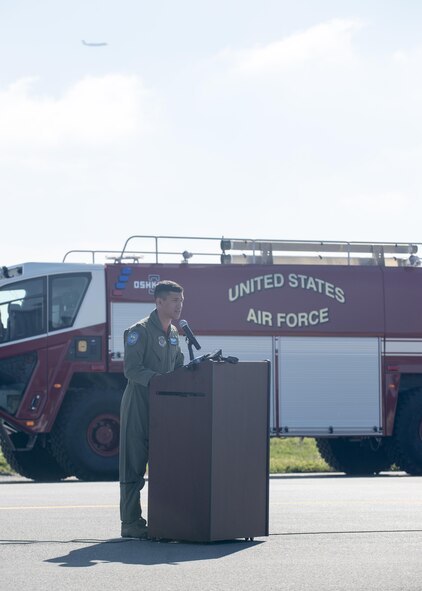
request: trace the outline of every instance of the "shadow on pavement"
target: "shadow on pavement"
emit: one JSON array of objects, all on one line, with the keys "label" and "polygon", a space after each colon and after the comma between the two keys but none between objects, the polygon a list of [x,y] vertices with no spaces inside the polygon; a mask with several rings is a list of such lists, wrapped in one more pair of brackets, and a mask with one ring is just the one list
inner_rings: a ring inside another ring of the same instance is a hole
[{"label": "shadow on pavement", "polygon": [[46,560],[47,563],[53,563],[63,567],[90,567],[100,563],[117,563],[149,566],[165,564],[174,565],[185,562],[203,560],[218,559],[247,549],[262,543],[262,541],[252,541],[247,542],[236,540],[203,544],[176,542],[161,542],[145,540],[127,540],[118,539],[106,541],[90,546],[73,550],[66,555]]}]

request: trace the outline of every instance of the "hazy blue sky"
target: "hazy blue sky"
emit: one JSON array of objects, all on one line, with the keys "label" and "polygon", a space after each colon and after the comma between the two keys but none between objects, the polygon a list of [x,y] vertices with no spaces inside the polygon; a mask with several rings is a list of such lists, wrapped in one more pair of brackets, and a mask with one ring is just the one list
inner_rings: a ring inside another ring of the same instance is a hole
[{"label": "hazy blue sky", "polygon": [[[127,237],[134,234],[217,236],[250,238],[388,241],[422,241],[422,75],[422,3],[418,0],[200,0],[97,0],[0,0],[0,178],[1,214],[0,265],[33,260],[60,260],[66,251],[76,248],[120,249]],[[109,43],[104,47],[85,47],[81,41]]]}]

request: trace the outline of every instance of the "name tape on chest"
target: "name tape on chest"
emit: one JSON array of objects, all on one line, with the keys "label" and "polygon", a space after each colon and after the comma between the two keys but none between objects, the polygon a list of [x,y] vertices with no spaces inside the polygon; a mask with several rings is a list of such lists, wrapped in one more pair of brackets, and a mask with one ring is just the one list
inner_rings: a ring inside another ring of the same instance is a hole
[{"label": "name tape on chest", "polygon": [[177,346],[179,343],[177,336],[170,336],[167,340],[165,336],[160,335],[158,338],[158,344],[162,347],[164,348],[167,344],[168,343],[172,346]]}]

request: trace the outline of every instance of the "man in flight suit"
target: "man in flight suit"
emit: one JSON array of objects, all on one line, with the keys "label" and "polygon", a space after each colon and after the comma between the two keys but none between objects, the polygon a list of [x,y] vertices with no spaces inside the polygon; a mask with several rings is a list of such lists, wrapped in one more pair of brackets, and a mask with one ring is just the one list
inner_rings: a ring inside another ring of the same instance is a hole
[{"label": "man in flight suit", "polygon": [[122,537],[147,538],[146,520],[142,518],[140,502],[140,491],[145,483],[144,476],[148,460],[149,426],[149,382],[153,376],[170,372],[183,365],[184,357],[180,349],[178,332],[171,322],[180,319],[184,299],[183,288],[173,281],[162,281],[157,283],[154,292],[156,308],[150,315],[127,329],[124,335],[124,373],[128,381],[121,403],[120,432],[120,515],[122,524],[121,531]]}]

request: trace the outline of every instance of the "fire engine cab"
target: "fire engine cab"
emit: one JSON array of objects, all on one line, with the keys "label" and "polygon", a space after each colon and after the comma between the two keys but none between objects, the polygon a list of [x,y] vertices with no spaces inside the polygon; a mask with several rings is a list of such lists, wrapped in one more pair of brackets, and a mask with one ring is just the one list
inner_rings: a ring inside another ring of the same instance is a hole
[{"label": "fire engine cab", "polygon": [[[272,368],[270,429],[273,437],[315,437],[320,454],[334,469],[353,474],[376,474],[394,464],[410,474],[422,474],[422,270],[416,243],[365,243],[131,236],[120,251],[69,251],[61,263],[25,263],[0,269],[0,435],[3,452],[10,465],[23,476],[38,480],[57,480],[72,475],[82,479],[118,479],[119,407],[126,381],[123,374],[123,331],[154,310],[153,289],[158,280],[172,279],[185,288],[184,315],[201,346],[200,354],[220,350],[243,361],[270,359]],[[182,337],[185,359],[189,362],[188,349]],[[129,244],[136,240],[140,246],[129,251]]]}]

